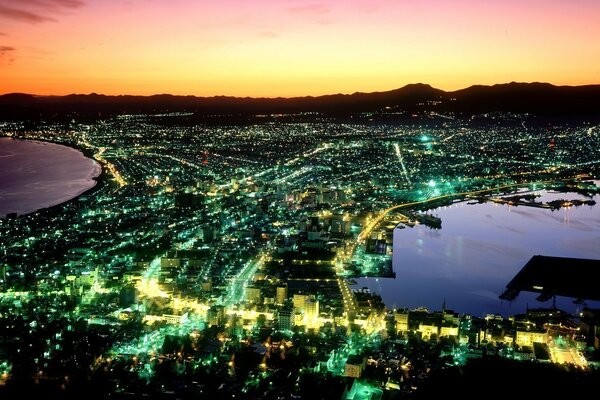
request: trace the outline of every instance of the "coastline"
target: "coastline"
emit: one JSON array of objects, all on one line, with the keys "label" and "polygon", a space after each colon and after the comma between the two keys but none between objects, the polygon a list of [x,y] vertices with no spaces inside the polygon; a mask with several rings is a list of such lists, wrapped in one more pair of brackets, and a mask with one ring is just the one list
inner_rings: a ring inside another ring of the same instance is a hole
[{"label": "coastline", "polygon": [[[595,219],[585,215],[586,211],[598,215],[597,205],[586,207],[572,207],[555,210],[533,206],[500,204],[492,202],[471,203],[469,198],[448,206],[443,205],[427,209],[428,213],[441,218],[442,226],[439,234],[436,229],[423,224],[399,231],[395,227],[393,233],[393,264],[396,278],[381,276],[366,276],[355,278],[355,288],[366,287],[381,296],[387,306],[415,308],[422,306],[434,310],[446,300],[454,307],[475,316],[484,317],[487,312],[507,317],[519,310],[526,310],[528,304],[545,304],[536,300],[538,294],[524,292],[512,302],[505,302],[499,297],[506,285],[534,254],[559,257],[597,259],[595,242],[586,242],[582,236],[594,230],[581,222]],[[577,198],[582,196],[575,192],[555,192],[551,188],[530,191],[540,193],[547,202],[560,197]],[[576,313],[576,306],[570,298],[557,296],[557,305],[567,311]],[[420,296],[423,292],[434,293],[440,290],[444,287],[445,295],[438,298]],[[483,230],[496,232],[493,239],[480,235]],[[460,216],[468,215],[470,219],[469,229],[463,228],[465,219]],[[564,238],[578,242],[578,247],[574,250]],[[422,288],[426,280],[428,285],[426,290],[413,291],[414,287]],[[564,223],[564,214],[569,216],[568,224]],[[419,252],[419,248],[428,249],[426,254]],[[448,287],[457,287],[454,292],[448,291]],[[600,302],[594,302],[590,307],[597,307]],[[476,281],[483,276],[486,281]],[[428,271],[426,275],[418,267]],[[478,233],[470,235],[467,230]]]},{"label": "coastline", "polygon": [[[60,208],[73,204],[83,196],[93,195],[106,186],[106,173],[101,163],[94,159],[94,153],[89,149],[76,147],[73,143],[64,141],[55,141],[44,139],[22,137],[18,135],[12,135],[0,134],[0,138],[8,138],[25,141],[38,142],[41,144],[46,143],[63,146],[81,153],[84,157],[89,159],[93,162],[95,167],[92,174],[98,174],[87,177],[94,182],[92,186],[80,192],[65,200],[58,203],[27,212],[23,213],[18,213],[18,217],[36,213],[55,212]],[[8,217],[5,215],[0,217],[0,219]]]}]

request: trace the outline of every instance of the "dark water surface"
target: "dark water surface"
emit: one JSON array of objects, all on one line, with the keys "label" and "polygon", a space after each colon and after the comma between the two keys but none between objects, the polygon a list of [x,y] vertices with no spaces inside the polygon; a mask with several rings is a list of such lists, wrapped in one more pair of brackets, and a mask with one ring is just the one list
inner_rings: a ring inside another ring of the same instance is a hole
[{"label": "dark water surface", "polygon": [[[373,278],[358,279],[358,287],[366,286],[381,295],[388,308],[425,306],[433,310],[440,310],[445,299],[447,307],[459,312],[480,316],[489,313],[508,315],[525,311],[526,307],[550,307],[553,301],[541,303],[534,299],[539,295],[522,292],[517,299],[511,303],[501,301],[498,297],[504,290],[506,285],[533,255],[538,255],[600,259],[600,204],[593,206],[586,205],[553,211],[546,209],[521,206],[512,206],[489,203],[471,204],[461,203],[428,211],[442,219],[442,229],[434,230],[422,225],[394,230],[393,264],[397,279]],[[543,201],[558,199],[587,199],[580,194],[540,191]],[[572,313],[583,307],[574,304],[573,299],[557,298],[557,306]],[[599,302],[588,302],[589,306],[599,307]],[[600,203],[600,196],[596,195],[593,199]]]},{"label": "dark water surface", "polygon": [[43,208],[59,204],[75,197],[96,185],[94,178],[101,174],[101,166],[93,160],[84,156],[80,151],[66,146],[50,143],[26,140],[17,140],[2,137],[0,141],[0,217],[10,213],[24,214]]}]

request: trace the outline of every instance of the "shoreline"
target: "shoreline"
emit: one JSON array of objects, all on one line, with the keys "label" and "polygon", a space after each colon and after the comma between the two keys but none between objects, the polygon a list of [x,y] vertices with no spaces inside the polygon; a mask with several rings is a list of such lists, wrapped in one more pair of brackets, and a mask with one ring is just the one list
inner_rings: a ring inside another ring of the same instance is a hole
[{"label": "shoreline", "polygon": [[[419,300],[416,301],[403,299],[401,301],[397,294],[402,287],[401,279],[406,279],[406,273],[411,274],[411,267],[415,267],[416,263],[407,264],[405,259],[402,265],[394,263],[396,278],[381,276],[369,276],[351,277],[356,282],[351,288],[360,288],[367,287],[371,292],[379,295],[388,307],[395,307],[400,304],[404,307],[411,309],[421,307],[425,307],[431,310],[437,309],[435,305],[430,302]],[[507,317],[516,313],[516,309],[521,309],[525,310],[528,302],[530,303],[536,298],[529,292],[523,293],[521,297],[509,304],[505,304],[499,297],[504,289],[494,292],[498,297],[491,298],[491,305],[476,312],[463,311],[467,309],[464,304],[456,308],[474,316],[483,317],[485,313],[492,312]],[[533,241],[532,244],[526,246],[527,257],[530,257],[537,254],[552,256],[572,258],[581,258],[596,259],[592,251],[591,247],[578,249],[579,253],[588,251],[585,255],[567,254],[558,246],[538,251]],[[493,206],[497,203],[488,202],[469,204],[470,199],[466,199],[449,205],[442,205],[430,208],[427,211],[432,215],[438,215],[435,210],[445,211],[448,206],[456,207],[458,211],[463,204],[466,207]],[[562,296],[557,297],[560,307],[569,312],[576,312],[572,303],[573,298]],[[513,264],[507,263],[504,265],[518,267],[512,275],[504,282],[500,279],[502,289],[526,263],[528,259],[523,259],[523,264],[517,263]],[[452,294],[454,295],[447,295],[449,302],[466,303],[462,295]],[[534,212],[547,215],[557,211],[549,208],[544,208],[534,207]],[[531,192],[546,192],[552,194],[563,194],[563,192],[553,192],[552,189],[544,188],[546,189],[538,189]],[[506,204],[498,204],[504,212],[510,213],[513,206]],[[498,219],[496,221],[493,229],[501,230],[503,221]],[[432,245],[432,241],[436,240],[443,240],[433,237],[428,237],[425,247]],[[392,240],[392,247],[401,241],[395,237],[397,228],[394,228],[394,237]],[[548,222],[548,220],[540,220],[538,231],[546,233],[547,232],[542,230],[543,224]],[[422,224],[418,227],[426,232],[431,232],[432,228]],[[476,257],[472,256],[471,261],[462,261],[463,265],[475,265],[473,261]],[[559,226],[562,222],[555,219],[551,221],[553,227]],[[436,249],[440,255],[446,257],[442,252],[446,248],[441,246]],[[484,223],[484,213],[482,213],[475,219]],[[582,219],[583,217],[572,214],[571,215],[575,222]],[[464,256],[463,250],[468,252],[468,246],[464,247],[461,243],[461,257]],[[509,231],[510,234],[518,239],[519,231]],[[577,224],[567,227],[573,232],[577,231]],[[433,262],[433,256],[429,261],[421,265],[429,267]],[[412,228],[398,233],[400,235],[404,235],[411,232]],[[539,307],[544,307],[550,304],[547,302],[538,302]],[[447,215],[445,216],[441,215],[442,221],[447,221],[452,219]],[[394,247],[392,259],[398,251],[402,250],[398,247]],[[486,298],[482,296],[482,300],[472,304],[483,304]],[[468,236],[463,234],[455,235],[470,240]],[[459,247],[455,247],[452,254],[456,257],[458,253],[454,252]],[[600,301],[590,301],[595,307]],[[409,236],[402,236],[402,240],[409,240]],[[567,192],[567,194],[579,195],[576,192]],[[455,222],[450,229],[455,229],[457,226]],[[578,209],[574,206],[570,213],[574,212]],[[418,237],[413,234],[410,239],[415,239]],[[600,193],[594,196],[600,199]],[[598,207],[599,203],[589,207]],[[556,243],[561,243],[560,239],[556,239]],[[467,269],[462,276],[467,276]],[[470,250],[476,249],[471,245]],[[442,223],[442,232],[445,226]],[[446,245],[445,241],[440,244]],[[599,211],[595,211],[596,216]],[[415,278],[412,274],[410,278]],[[472,293],[477,294],[474,290]],[[438,300],[442,301],[443,297]]]},{"label": "shoreline", "polygon": [[[10,138],[16,140],[35,142],[39,142],[41,144],[46,143],[63,146],[81,153],[86,158],[90,159],[95,165],[94,173],[98,170],[98,175],[88,177],[94,182],[92,186],[84,190],[65,200],[58,203],[27,212],[21,213],[17,213],[17,218],[19,217],[37,213],[50,212],[57,211],[58,208],[67,206],[73,203],[83,196],[92,195],[106,186],[106,173],[101,163],[94,159],[94,154],[90,149],[80,148],[69,142],[63,141],[55,141],[44,139],[22,137],[18,135],[14,135],[10,136],[5,134],[0,134],[0,138]],[[11,213],[8,214],[0,215],[0,219],[6,219]]]}]

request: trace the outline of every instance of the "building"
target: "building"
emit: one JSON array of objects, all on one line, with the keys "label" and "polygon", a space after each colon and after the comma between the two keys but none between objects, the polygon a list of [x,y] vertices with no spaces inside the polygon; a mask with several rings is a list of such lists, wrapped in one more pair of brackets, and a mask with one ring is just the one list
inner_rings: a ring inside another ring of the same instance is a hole
[{"label": "building", "polygon": [[450,325],[443,324],[440,330],[440,337],[458,337],[459,333],[459,331],[458,326]]},{"label": "building", "polygon": [[342,400],[380,400],[383,396],[383,391],[364,382],[360,382],[359,380],[354,380],[350,390],[345,391],[342,397]]},{"label": "building", "polygon": [[181,259],[179,258],[174,258],[162,257],[160,261],[160,264],[161,268],[180,268],[181,266]]},{"label": "building", "polygon": [[202,229],[202,238],[203,242],[208,243],[213,241],[218,235],[218,231],[212,227],[206,227]]},{"label": "building", "polygon": [[421,334],[423,339],[426,340],[430,339],[433,336],[437,336],[439,332],[439,329],[437,325],[431,324],[420,324],[418,330]]},{"label": "building", "polygon": [[303,313],[305,312],[305,305],[306,301],[309,297],[309,295],[305,294],[294,294],[293,299],[293,303],[294,309],[296,312]]},{"label": "building", "polygon": [[356,378],[360,378],[361,377],[366,365],[366,358],[362,356],[358,355],[350,355],[347,360],[345,365],[344,376]]},{"label": "building", "polygon": [[332,218],[331,225],[331,232],[344,234],[348,232],[350,223],[349,221],[345,221],[342,216],[335,216]]},{"label": "building", "polygon": [[207,322],[209,326],[219,326],[223,324],[225,319],[225,310],[224,306],[220,305],[214,305],[208,309],[207,314]]},{"label": "building", "polygon": [[291,330],[294,326],[294,312],[293,310],[289,308],[285,308],[280,311],[278,315],[278,318],[279,330]]},{"label": "building", "polygon": [[313,296],[311,296],[306,300],[305,305],[305,313],[306,317],[310,319],[314,319],[318,317],[319,315],[319,300],[318,300]]},{"label": "building", "polygon": [[395,324],[397,333],[398,332],[404,332],[408,331],[408,312],[396,312],[394,315]]},{"label": "building", "polygon": [[281,305],[285,304],[286,300],[287,302],[288,290],[287,285],[280,285],[282,286],[277,286],[276,291],[276,304]]},{"label": "building", "polygon": [[248,302],[252,304],[261,304],[262,302],[261,289],[258,287],[252,286],[250,286],[246,288],[246,297]]},{"label": "building", "polygon": [[228,327],[227,331],[230,336],[241,336],[243,333],[243,326],[242,322],[243,322],[239,315],[235,314],[231,315],[229,315],[227,319],[227,327]]},{"label": "building", "polygon": [[208,279],[202,282],[201,285],[201,290],[204,292],[211,292],[212,290],[212,278],[208,278]]},{"label": "building", "polygon": [[547,338],[546,331],[532,331],[516,330],[515,344],[521,347],[525,346],[528,347],[532,347],[534,343],[545,343]]},{"label": "building", "polygon": [[120,290],[119,297],[119,304],[121,308],[126,308],[138,302],[138,290],[132,285],[125,286]]}]

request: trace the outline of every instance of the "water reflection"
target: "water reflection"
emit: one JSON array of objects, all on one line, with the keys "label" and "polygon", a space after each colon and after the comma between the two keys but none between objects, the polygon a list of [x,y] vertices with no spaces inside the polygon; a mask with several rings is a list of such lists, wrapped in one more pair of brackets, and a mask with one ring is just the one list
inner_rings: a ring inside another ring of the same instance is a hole
[{"label": "water reflection", "polygon": [[76,196],[94,186],[96,182],[93,178],[98,176],[101,171],[100,166],[93,160],[86,157],[76,149],[51,143],[4,138],[0,138],[0,217],[8,213],[27,213],[42,208],[62,203]]},{"label": "water reflection", "polygon": [[[434,215],[442,219],[442,229],[436,231],[422,225],[395,230],[393,263],[397,278],[375,280],[366,278],[358,279],[358,287],[366,286],[381,294],[388,307],[412,307],[423,306],[439,310],[445,298],[448,306],[456,311],[479,315],[494,313],[506,315],[523,311],[528,307],[550,306],[552,302],[540,303],[535,299],[536,294],[523,293],[511,305],[498,299],[506,285],[533,255],[540,254],[552,256],[588,258],[600,258],[600,207],[584,205],[552,211],[548,209],[487,203],[483,204],[461,203],[429,211]],[[537,201],[548,201],[560,199],[586,199],[581,194],[540,191],[541,197]],[[574,312],[578,309],[571,299],[559,299],[557,305],[568,311]],[[595,196],[593,200],[600,201],[600,196]],[[600,306],[589,301],[589,305]]]}]

